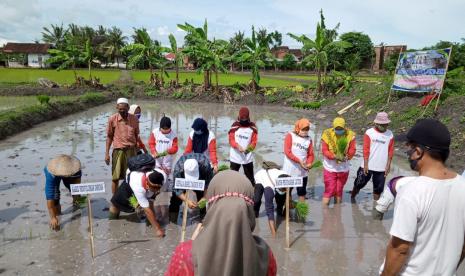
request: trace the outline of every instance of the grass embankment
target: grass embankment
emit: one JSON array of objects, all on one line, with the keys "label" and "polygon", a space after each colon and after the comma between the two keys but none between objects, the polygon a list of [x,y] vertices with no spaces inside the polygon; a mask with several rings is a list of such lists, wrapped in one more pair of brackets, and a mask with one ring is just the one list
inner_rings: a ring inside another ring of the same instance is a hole
[{"label": "grass embankment", "polygon": [[0,139],[4,139],[6,137],[20,132],[40,123],[55,119],[105,103],[113,99],[113,95],[96,92],[88,92],[78,97],[66,97],[45,103],[42,104],[38,102],[34,104],[26,106],[21,106],[0,112]]},{"label": "grass embankment", "polygon": [[[18,108],[24,108],[28,106],[34,105],[38,103],[38,99],[37,96],[0,96],[0,112]],[[72,96],[51,96],[49,102],[52,103],[64,100],[70,100],[75,99],[78,97]]]},{"label": "grass embankment", "polygon": [[[230,73],[226,74],[220,73],[218,79],[220,85],[227,85],[225,86],[233,85],[237,83],[242,84],[248,84],[251,79],[251,74],[240,74]],[[267,87],[282,87],[299,85],[301,83],[298,81],[292,81],[269,78],[262,76],[260,82],[260,86]],[[180,83],[186,82],[186,78],[189,83],[192,79],[195,84],[202,84],[204,80],[203,74],[199,74],[196,72],[179,72],[179,79]],[[150,74],[148,71],[131,71],[131,76],[135,81],[139,81],[148,82]],[[176,76],[175,72],[169,72],[169,78],[165,77],[165,81],[174,80]],[[216,76],[212,75],[212,81],[215,85],[215,77]]]},{"label": "grass embankment", "polygon": [[[37,83],[38,78],[45,78],[60,84],[71,84],[75,82],[74,72],[71,70],[65,70],[57,71],[53,69],[34,69],[20,68],[16,69],[8,68],[0,68],[0,82],[2,85],[13,84],[20,84]],[[113,82],[119,79],[121,72],[120,70],[92,70],[92,76],[99,78],[101,83],[106,84]],[[78,75],[88,79],[89,75],[87,70],[80,69],[76,71]]]}]

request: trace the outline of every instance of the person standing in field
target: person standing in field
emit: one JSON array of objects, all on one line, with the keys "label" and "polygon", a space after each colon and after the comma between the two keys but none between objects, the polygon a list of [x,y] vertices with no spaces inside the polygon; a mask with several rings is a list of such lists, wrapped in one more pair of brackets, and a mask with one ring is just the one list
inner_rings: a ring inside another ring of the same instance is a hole
[{"label": "person standing in field", "polygon": [[333,127],[325,130],[322,135],[321,140],[322,153],[324,157],[323,164],[324,169],[323,174],[325,189],[322,201],[324,205],[329,205],[331,198],[335,197],[335,203],[342,203],[343,188],[347,181],[349,175],[350,165],[350,160],[355,156],[356,148],[355,133],[346,127],[345,120],[341,117],[336,117],[333,122]]},{"label": "person standing in field", "polygon": [[407,154],[411,169],[417,171],[419,175],[398,191],[395,203],[393,221],[390,232],[391,238],[387,244],[386,257],[384,263],[380,269],[380,274],[384,276],[395,275],[444,275],[449,276],[456,275],[458,268],[465,257],[465,178],[448,168],[445,164],[450,153],[451,136],[449,131],[445,125],[435,119],[423,119],[417,121],[415,125],[409,130],[405,138],[407,142]]},{"label": "person standing in field", "polygon": [[112,194],[114,194],[119,184],[119,181],[124,179],[127,168],[127,163],[129,158],[137,155],[137,142],[139,138],[139,122],[136,116],[128,113],[129,105],[127,98],[118,98],[116,108],[118,112],[110,117],[108,121],[105,157],[105,161],[108,166],[110,163],[110,148],[113,147],[111,162],[112,162]]},{"label": "person standing in field", "polygon": [[214,133],[208,129],[208,123],[202,118],[196,118],[193,123],[192,127],[193,131],[190,132],[188,139],[187,145],[185,149],[184,154],[195,153],[199,153],[204,154],[208,158],[209,158],[215,173],[218,172],[218,164],[216,144],[216,139]]},{"label": "person standing in field", "polygon": [[363,160],[361,166],[358,170],[351,196],[352,201],[355,201],[355,198],[359,191],[364,188],[371,178],[373,181],[373,199],[378,200],[383,191],[386,178],[390,171],[391,164],[394,153],[394,136],[391,130],[388,129],[390,121],[387,113],[381,112],[376,115],[374,122],[376,126],[369,129],[365,132],[363,143]]},{"label": "person standing in field", "polygon": [[314,159],[313,143],[311,138],[309,137],[310,123],[308,119],[302,118],[295,123],[294,130],[286,134],[284,144],[284,162],[282,170],[292,177],[303,177],[303,187],[297,187],[297,193],[299,197],[299,201],[305,202],[306,190],[308,179],[308,171],[312,166]]},{"label": "person standing in field", "polygon": [[[140,121],[141,115],[141,109],[139,105],[135,104],[131,105],[128,112],[131,114],[135,115],[137,117],[138,121]],[[148,152],[145,145],[141,139],[139,134],[137,142],[137,148],[138,154],[144,153],[148,153]],[[140,130],[140,125],[139,128]]]},{"label": "person standing in field", "polygon": [[254,176],[254,169],[253,164],[254,160],[253,151],[256,149],[258,132],[255,123],[250,121],[249,110],[247,107],[240,107],[238,119],[233,123],[229,131],[230,157],[230,169],[232,170],[239,171],[240,167],[243,166],[244,173],[254,186],[255,185]]}]

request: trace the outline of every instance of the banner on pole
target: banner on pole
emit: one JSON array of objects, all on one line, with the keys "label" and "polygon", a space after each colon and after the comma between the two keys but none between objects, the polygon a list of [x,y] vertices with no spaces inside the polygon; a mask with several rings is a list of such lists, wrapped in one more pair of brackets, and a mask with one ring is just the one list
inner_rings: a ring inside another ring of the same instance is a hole
[{"label": "banner on pole", "polygon": [[72,184],[70,185],[71,195],[81,195],[90,194],[101,193],[105,193],[105,186],[104,182],[95,182],[97,183],[92,183]]},{"label": "banner on pole", "polygon": [[444,83],[447,71],[447,67],[451,51],[450,47],[445,49],[409,52],[405,52],[400,54],[398,63],[396,67],[393,85],[390,89],[409,92],[429,92],[434,91],[440,94]]},{"label": "banner on pole", "polygon": [[301,177],[286,177],[282,178],[277,178],[275,187],[276,189],[281,188],[303,187],[303,178]]},{"label": "banner on pole", "polygon": [[205,181],[203,180],[190,180],[182,178],[176,178],[175,181],[175,189],[190,190],[196,190],[203,191],[205,187]]}]

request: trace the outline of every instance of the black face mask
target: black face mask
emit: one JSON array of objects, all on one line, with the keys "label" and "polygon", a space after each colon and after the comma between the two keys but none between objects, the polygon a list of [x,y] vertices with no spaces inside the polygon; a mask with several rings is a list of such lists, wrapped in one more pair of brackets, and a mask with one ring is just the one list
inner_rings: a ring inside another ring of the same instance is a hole
[{"label": "black face mask", "polygon": [[239,121],[240,125],[245,126],[247,126],[250,122],[251,121],[247,119],[245,120],[241,120]]},{"label": "black face mask", "polygon": [[415,151],[416,150],[415,148],[407,151],[408,159],[410,166],[411,169],[415,171],[417,171],[418,162],[422,159],[424,152],[422,152],[419,158],[414,160],[410,158],[412,157],[411,156]]},{"label": "black face mask", "polygon": [[124,118],[126,118],[128,115],[128,111],[119,111],[119,114]]}]

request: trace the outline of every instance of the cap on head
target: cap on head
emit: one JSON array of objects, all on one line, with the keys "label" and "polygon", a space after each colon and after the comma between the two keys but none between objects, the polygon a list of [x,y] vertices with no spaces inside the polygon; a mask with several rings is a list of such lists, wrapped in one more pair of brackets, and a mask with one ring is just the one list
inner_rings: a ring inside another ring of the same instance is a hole
[{"label": "cap on head", "polygon": [[391,122],[389,118],[387,113],[385,112],[378,112],[374,121],[374,123],[381,125],[385,125],[390,123]]},{"label": "cap on head", "polygon": [[432,149],[443,150],[448,150],[450,146],[451,141],[451,137],[450,133],[448,129],[444,124],[437,120],[433,119],[421,119],[416,122],[414,126],[410,129],[405,137],[401,137],[400,139],[409,142],[415,143],[421,145],[426,146]]},{"label": "cap on head", "polygon": [[333,128],[342,127],[340,128],[345,128],[345,119],[341,117],[336,117],[333,121]]},{"label": "cap on head", "polygon": [[117,103],[118,104],[128,104],[129,106],[129,102],[127,98],[118,98]]},{"label": "cap on head", "polygon": [[185,179],[192,180],[198,180],[199,178],[199,165],[196,159],[187,159],[184,163],[184,171]]}]

